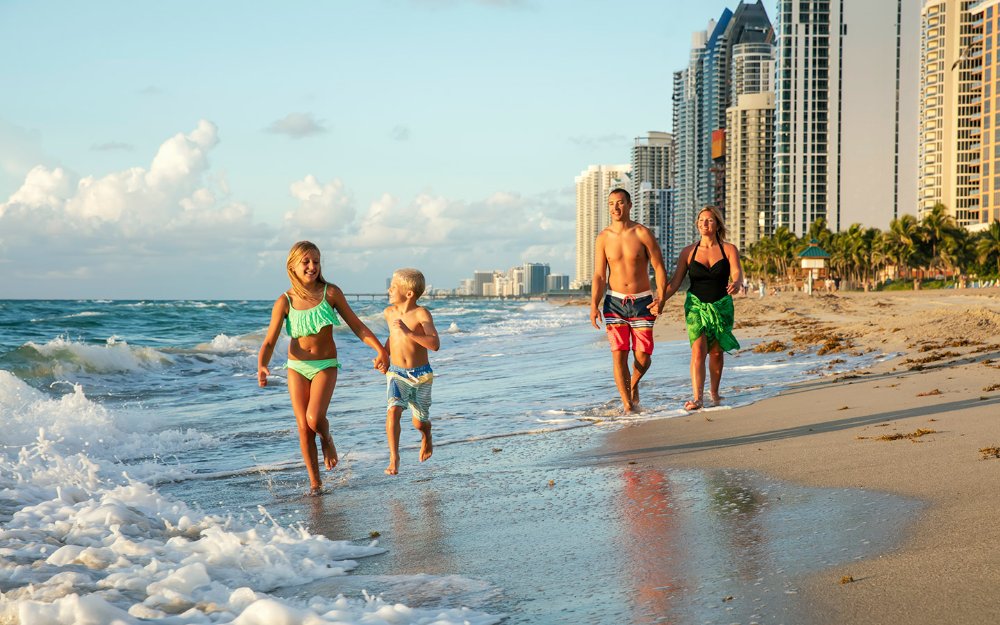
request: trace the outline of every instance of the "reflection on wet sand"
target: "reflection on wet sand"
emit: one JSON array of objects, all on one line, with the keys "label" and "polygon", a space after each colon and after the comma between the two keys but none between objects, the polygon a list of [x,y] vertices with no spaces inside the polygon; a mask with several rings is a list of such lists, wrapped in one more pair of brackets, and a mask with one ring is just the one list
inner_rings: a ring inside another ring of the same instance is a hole
[{"label": "reflection on wet sand", "polygon": [[632,608],[631,622],[640,625],[660,622],[663,617],[672,613],[682,585],[683,576],[680,567],[685,558],[679,535],[679,519],[672,500],[670,481],[659,470],[630,468],[623,471],[620,507],[624,521],[619,539],[622,544],[627,565],[623,569],[627,575],[624,586],[633,585],[634,601]]}]

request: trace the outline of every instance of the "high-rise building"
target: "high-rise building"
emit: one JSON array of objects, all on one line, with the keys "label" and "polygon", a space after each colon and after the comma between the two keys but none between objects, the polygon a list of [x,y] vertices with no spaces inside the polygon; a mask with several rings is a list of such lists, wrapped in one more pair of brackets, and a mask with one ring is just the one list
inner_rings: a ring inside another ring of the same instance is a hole
[{"label": "high-rise building", "polygon": [[546,280],[550,273],[550,266],[547,264],[533,263],[525,263],[522,268],[523,274],[524,294],[539,294],[544,293],[548,290]]},{"label": "high-rise building", "polygon": [[773,233],[774,167],[774,93],[773,89],[774,47],[770,42],[739,44],[733,48],[732,88],[731,93],[733,100],[727,110],[726,129],[726,176],[725,215],[730,239],[741,249]]},{"label": "high-rise building", "polygon": [[832,230],[839,230],[839,203],[841,95],[840,87],[842,59],[843,2],[806,2],[779,0],[776,33],[776,95],[775,228],[784,226],[801,236],[817,218],[824,217]]},{"label": "high-rise building", "polygon": [[631,168],[627,163],[618,165],[593,165],[576,177],[576,272],[574,284],[578,286],[591,284],[595,266],[595,241],[598,234],[609,224],[608,197],[611,191],[617,188],[629,190],[631,186],[629,175]]},{"label": "high-rise building", "polygon": [[675,148],[672,134],[664,132],[650,131],[645,137],[636,137],[632,151],[632,169],[631,173],[633,206],[632,218],[651,229],[665,257],[671,248],[669,239],[671,232],[670,226],[671,208],[667,200],[673,196],[668,191],[674,187],[675,159]]},{"label": "high-rise building", "polygon": [[727,110],[727,138],[726,181],[727,187],[725,216],[729,239],[741,250],[765,237],[771,236],[774,230],[773,215],[774,178],[773,174],[774,152],[774,92],[741,94],[735,105]]},{"label": "high-rise building", "polygon": [[701,157],[701,166],[708,169],[707,189],[709,194],[703,203],[725,208],[726,144],[726,133],[727,109],[734,101],[733,58],[737,46],[753,43],[764,44],[773,39],[773,30],[762,0],[752,3],[740,2],[735,11],[724,10],[713,32],[709,36],[703,61],[703,75],[705,82],[704,97],[702,102],[709,140],[705,143]]},{"label": "high-rise building", "polygon": [[918,48],[919,0],[838,0],[779,0],[776,30],[776,89],[775,227],[785,226],[802,236],[811,223],[822,216],[834,232],[855,223],[884,228],[892,218],[913,209],[916,184],[913,138],[916,127],[917,76],[914,64]]},{"label": "high-rise building", "polygon": [[[495,271],[486,271],[476,270],[473,274],[472,290],[471,295],[493,295],[496,293],[492,291]],[[489,285],[489,292],[487,292],[487,285]]]},{"label": "high-rise building", "polygon": [[971,8],[974,17],[973,24],[977,32],[977,36],[981,36],[980,44],[966,54],[967,60],[960,61],[959,65],[978,61],[981,66],[982,85],[981,90],[981,126],[980,199],[978,220],[969,219],[970,222],[978,222],[979,227],[1000,219],[1000,0],[984,0]]},{"label": "high-rise building", "polygon": [[920,16],[921,0],[846,0],[843,5],[841,93],[839,204],[839,228],[843,230],[856,223],[885,230],[893,218],[917,212],[919,105]]},{"label": "high-rise building", "polygon": [[549,274],[546,279],[546,285],[547,291],[565,291],[569,289],[570,281],[568,275],[560,274]]},{"label": "high-rise building", "polygon": [[709,138],[701,104],[704,86],[702,61],[709,32],[715,30],[715,21],[710,21],[707,30],[693,33],[688,66],[684,69],[674,73],[672,102],[673,106],[673,132],[676,150],[674,209],[672,213],[672,233],[668,258],[677,258],[684,246],[696,236],[694,224],[695,210],[701,208],[707,202],[709,185],[707,169],[702,166],[700,157]]}]

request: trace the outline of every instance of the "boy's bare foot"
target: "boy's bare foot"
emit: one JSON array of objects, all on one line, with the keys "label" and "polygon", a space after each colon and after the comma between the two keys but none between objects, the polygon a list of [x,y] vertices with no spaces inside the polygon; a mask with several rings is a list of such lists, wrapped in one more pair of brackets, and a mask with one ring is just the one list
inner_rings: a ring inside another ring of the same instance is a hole
[{"label": "boy's bare foot", "polygon": [[421,433],[423,434],[419,458],[420,462],[423,462],[432,456],[433,450],[431,435],[430,431]]},{"label": "boy's bare foot", "polygon": [[398,456],[391,456],[390,461],[388,466],[384,472],[388,475],[398,475],[398,467],[399,461]]},{"label": "boy's bare foot", "polygon": [[327,470],[330,470],[336,466],[339,460],[337,452],[331,435],[328,434],[324,436],[321,435],[321,445],[324,457],[324,463]]}]

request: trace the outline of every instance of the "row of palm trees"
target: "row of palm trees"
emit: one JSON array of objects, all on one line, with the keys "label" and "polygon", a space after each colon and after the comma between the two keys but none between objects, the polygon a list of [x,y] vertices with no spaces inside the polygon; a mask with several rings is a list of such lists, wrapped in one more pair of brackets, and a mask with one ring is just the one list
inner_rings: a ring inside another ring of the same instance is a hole
[{"label": "row of palm trees", "polygon": [[954,277],[974,275],[984,278],[1000,276],[1000,221],[993,221],[987,229],[974,233],[958,226],[943,204],[937,204],[918,221],[913,215],[904,215],[892,221],[886,231],[854,224],[845,230],[835,233],[830,231],[824,218],[814,220],[805,236],[800,238],[783,226],[778,228],[772,236],[756,242],[743,251],[744,269],[748,276],[785,280],[790,278],[799,264],[798,256],[813,240],[830,255],[828,263],[831,273],[855,285],[879,281],[883,278],[916,278],[928,275],[946,274]]}]

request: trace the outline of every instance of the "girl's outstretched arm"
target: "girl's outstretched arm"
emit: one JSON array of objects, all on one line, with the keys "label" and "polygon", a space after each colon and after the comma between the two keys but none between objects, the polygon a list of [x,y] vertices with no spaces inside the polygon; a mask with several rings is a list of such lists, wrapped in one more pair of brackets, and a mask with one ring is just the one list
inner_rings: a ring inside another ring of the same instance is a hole
[{"label": "girl's outstretched arm", "polygon": [[388,354],[384,346],[375,335],[354,312],[349,305],[342,291],[338,286],[331,284],[332,289],[328,290],[327,298],[330,303],[337,311],[354,334],[364,343],[376,351],[377,356],[374,361],[375,368],[383,371],[388,365]]},{"label": "girl's outstretched arm", "polygon": [[281,325],[288,312],[288,299],[282,294],[277,299],[273,305],[270,322],[263,342],[258,354],[258,384],[262,387],[266,386],[269,373],[268,365],[273,354],[281,329]]}]

